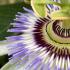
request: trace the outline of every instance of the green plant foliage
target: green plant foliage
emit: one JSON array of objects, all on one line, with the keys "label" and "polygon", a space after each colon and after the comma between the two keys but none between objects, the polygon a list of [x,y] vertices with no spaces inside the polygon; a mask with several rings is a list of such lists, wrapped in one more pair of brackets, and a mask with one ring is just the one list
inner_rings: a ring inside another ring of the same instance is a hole
[{"label": "green plant foliage", "polygon": [[1,56],[0,59],[0,69],[7,61],[8,63],[8,55],[3,55],[5,56]]},{"label": "green plant foliage", "polygon": [[13,18],[14,19],[16,14],[18,13],[16,12],[24,12],[22,8],[23,6],[26,7],[30,8],[31,7],[23,2],[21,2],[19,3],[13,4],[9,5],[11,4],[7,5],[1,5],[0,8],[0,40],[3,40],[4,38],[4,37],[14,34],[12,33],[7,33],[8,28],[10,27],[10,23],[13,22]]}]

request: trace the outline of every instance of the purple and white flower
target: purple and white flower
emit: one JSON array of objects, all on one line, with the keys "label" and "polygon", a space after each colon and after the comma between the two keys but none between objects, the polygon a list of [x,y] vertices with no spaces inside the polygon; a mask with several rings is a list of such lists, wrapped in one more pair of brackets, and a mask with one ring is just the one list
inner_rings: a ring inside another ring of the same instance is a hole
[{"label": "purple and white flower", "polygon": [[[70,61],[69,56],[64,53],[63,54],[65,55],[62,55],[61,51],[57,48],[58,47],[59,43],[58,45],[56,42],[54,46],[54,42],[50,41],[49,36],[48,38],[48,33],[47,35],[47,39],[46,36],[46,28],[51,21],[51,18],[49,17],[43,18],[37,17],[33,11],[26,8],[23,9],[28,13],[22,13],[18,12],[16,16],[16,19],[14,19],[14,23],[11,23],[12,26],[13,24],[13,28],[9,29],[8,32],[22,33],[16,36],[14,36],[6,37],[7,40],[5,41],[8,42],[8,47],[7,45],[8,51],[8,55],[12,57],[8,58],[11,60],[1,69],[4,70],[13,70],[11,69],[16,70],[65,70],[63,69],[69,70],[70,68]],[[51,5],[48,5],[48,8],[54,10],[59,10],[59,7]],[[57,46],[56,48],[56,44]]]}]

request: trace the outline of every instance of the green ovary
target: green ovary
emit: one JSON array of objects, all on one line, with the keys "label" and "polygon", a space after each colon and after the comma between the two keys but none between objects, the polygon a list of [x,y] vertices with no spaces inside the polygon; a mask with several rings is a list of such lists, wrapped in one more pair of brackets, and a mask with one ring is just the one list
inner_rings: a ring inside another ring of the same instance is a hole
[{"label": "green ovary", "polygon": [[70,29],[70,20],[63,20],[62,27],[65,29]]},{"label": "green ovary", "polygon": [[61,49],[63,48],[67,48],[70,49],[70,38],[63,38],[54,33],[53,28],[52,30],[52,26],[53,22],[49,23],[47,26],[47,30],[46,27],[46,23],[43,28],[43,32],[44,40],[50,44]]},{"label": "green ovary", "polygon": [[56,42],[59,43],[70,43],[70,38],[63,38],[54,33],[52,26],[53,23],[49,23],[47,27],[47,32],[51,39]]}]

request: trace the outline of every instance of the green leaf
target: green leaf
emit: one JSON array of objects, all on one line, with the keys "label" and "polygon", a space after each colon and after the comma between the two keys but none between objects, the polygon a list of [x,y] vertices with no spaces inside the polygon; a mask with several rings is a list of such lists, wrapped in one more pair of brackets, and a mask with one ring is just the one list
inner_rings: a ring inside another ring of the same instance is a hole
[{"label": "green leaf", "polygon": [[8,55],[3,55],[5,56],[1,56],[0,59],[0,69],[7,61],[8,63]]},{"label": "green leaf", "polygon": [[23,6],[26,7],[30,8],[30,5],[25,4],[24,2],[20,2],[20,3],[13,4],[9,5],[11,4],[7,5],[0,5],[0,40],[4,39],[4,37],[14,34],[15,33],[7,33],[8,28],[9,30],[10,24],[12,21],[13,23],[13,18],[14,20],[16,14],[18,13],[16,12],[24,12],[22,8]]}]

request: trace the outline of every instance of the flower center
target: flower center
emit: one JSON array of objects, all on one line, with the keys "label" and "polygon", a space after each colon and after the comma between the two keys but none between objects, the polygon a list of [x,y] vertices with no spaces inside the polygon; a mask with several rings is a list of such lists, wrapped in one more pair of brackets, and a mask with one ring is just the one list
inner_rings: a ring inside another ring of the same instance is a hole
[{"label": "flower center", "polygon": [[54,22],[53,25],[53,30],[55,33],[56,34],[59,36],[63,37],[68,38],[70,37],[70,25],[68,24],[66,24],[62,25],[63,21],[58,21],[58,20]]},{"label": "flower center", "polygon": [[[63,32],[62,29],[63,29],[60,24],[62,22],[57,20],[58,21],[51,21],[45,18],[41,19],[38,19],[36,22],[35,26],[35,30],[33,31],[34,35],[35,42],[36,42],[39,47],[47,48],[46,49],[46,51],[50,51],[50,55],[52,55],[54,52],[55,56],[57,56],[61,57],[59,56],[67,58],[68,55],[69,57],[70,53],[69,54],[70,47],[70,40],[69,36],[70,38],[69,34],[70,34],[68,31],[69,31],[69,28],[67,32]],[[65,31],[67,30],[65,29],[64,29]],[[66,35],[67,34],[69,35]]]}]

